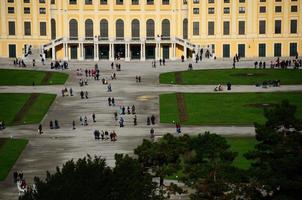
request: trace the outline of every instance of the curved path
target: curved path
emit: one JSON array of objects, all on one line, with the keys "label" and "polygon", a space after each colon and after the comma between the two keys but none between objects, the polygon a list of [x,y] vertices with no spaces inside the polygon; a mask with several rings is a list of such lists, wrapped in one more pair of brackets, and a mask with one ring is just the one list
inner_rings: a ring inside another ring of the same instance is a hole
[{"label": "curved path", "polygon": [[[162,85],[158,84],[158,77],[160,73],[169,71],[186,70],[188,63],[172,62],[168,62],[166,66],[151,68],[151,62],[140,63],[142,62],[122,63],[122,72],[116,72],[117,76],[117,80],[110,81],[112,85],[113,92],[107,93],[107,85],[102,85],[100,81],[96,81],[90,78],[88,86],[79,87],[78,83],[79,77],[76,76],[76,69],[84,66],[93,68],[95,62],[88,62],[82,63],[76,62],[69,64],[71,70],[65,71],[71,75],[66,85],[67,88],[73,87],[75,96],[71,97],[61,97],[61,91],[65,86],[61,85],[51,86],[29,86],[25,87],[21,86],[0,86],[0,93],[9,92],[15,93],[24,92],[32,92],[53,93],[58,95],[54,103],[43,120],[44,135],[37,135],[37,125],[25,125],[9,127],[0,133],[0,137],[17,137],[29,139],[29,144],[13,168],[5,181],[0,183],[0,199],[11,200],[17,199],[17,187],[12,182],[12,172],[18,170],[22,170],[28,182],[32,183],[34,176],[45,176],[45,170],[54,171],[56,166],[60,166],[69,159],[76,159],[84,156],[87,154],[95,155],[94,154],[100,155],[106,158],[109,165],[114,165],[114,153],[127,153],[132,154],[134,148],[141,143],[143,138],[148,138],[150,127],[146,125],[145,121],[147,117],[153,114],[159,119],[159,94],[170,92],[213,92],[214,86],[184,86]],[[230,135],[254,135],[254,127],[239,126],[186,126],[182,128],[184,133],[194,134],[209,131],[221,134]],[[118,122],[114,121],[113,113],[118,110],[119,105],[131,106],[135,104],[138,120],[138,126],[133,127],[133,115],[126,115],[125,128],[118,128]],[[265,89],[252,86],[233,86],[232,92],[257,92],[280,91],[302,91],[302,85],[296,86],[282,86],[279,88],[271,88]],[[92,133],[95,128],[102,130],[115,130],[118,135],[118,142],[100,141],[95,141]],[[198,64],[194,64],[194,69],[227,68],[231,65],[231,61],[217,61],[207,60]],[[169,132],[175,134],[175,129],[174,125],[158,124],[154,126],[157,137]],[[99,62],[101,69],[101,77],[105,77],[109,79],[112,72],[109,62]],[[59,120],[61,128],[57,130],[50,130],[48,127],[50,120]],[[85,127],[79,125],[79,117],[87,115],[89,125]],[[89,95],[89,99],[82,100],[79,96],[80,90],[88,91]],[[115,97],[116,103],[115,107],[109,107],[107,101],[107,97]],[[0,59],[0,67],[15,68],[6,64],[11,61]],[[254,61],[241,61],[239,67],[252,66]],[[136,83],[135,78],[136,74],[142,77],[142,83]],[[95,113],[97,122],[93,123],[91,117],[92,113]],[[72,120],[76,120],[76,130],[72,130]],[[48,65],[37,67],[43,70],[48,70]]]}]

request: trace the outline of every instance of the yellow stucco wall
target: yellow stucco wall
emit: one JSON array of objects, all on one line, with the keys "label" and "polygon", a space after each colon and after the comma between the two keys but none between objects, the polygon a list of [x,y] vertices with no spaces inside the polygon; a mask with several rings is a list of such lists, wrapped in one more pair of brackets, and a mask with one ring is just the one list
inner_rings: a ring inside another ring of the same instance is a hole
[{"label": "yellow stucco wall", "polygon": [[[258,0],[247,0],[243,3],[239,3],[239,0],[230,0],[230,3],[224,3],[224,0],[215,0],[213,4],[206,0],[201,0],[196,4],[192,0],[188,0],[186,5],[183,0],[170,0],[170,5],[163,5],[161,0],[154,0],[154,5],[147,5],[146,0],[140,0],[138,5],[132,5],[131,0],[124,0],[124,5],[116,5],[114,0],[108,0],[108,5],[101,5],[99,0],[93,0],[93,5],[85,5],[85,0],[77,0],[77,5],[69,5],[69,1],[56,0],[52,5],[50,0],[46,0],[45,3],[41,3],[37,0],[31,0],[29,4],[20,0],[16,0],[12,3],[8,3],[7,0],[0,0],[0,56],[4,57],[8,57],[8,43],[16,44],[17,48],[17,56],[22,56],[22,49],[26,43],[39,47],[44,44],[51,42],[51,25],[50,20],[55,18],[56,24],[56,38],[69,37],[69,20],[76,19],[78,23],[78,38],[85,37],[85,21],[90,18],[93,22],[93,36],[100,35],[100,21],[105,18],[109,23],[109,38],[114,39],[116,31],[115,22],[119,19],[124,20],[125,35],[125,39],[131,39],[131,22],[135,19],[139,20],[140,24],[140,35],[141,39],[146,38],[146,21],[152,18],[155,22],[155,35],[161,35],[162,31],[162,27],[161,22],[165,19],[170,20],[170,32],[171,38],[177,37],[183,39],[183,20],[188,18],[188,42],[203,46],[215,44],[215,54],[218,58],[223,56],[223,44],[230,44],[230,57],[238,53],[238,44],[245,44],[246,57],[258,57],[258,43],[266,43],[266,56],[270,57],[274,56],[274,43],[278,42],[282,43],[282,56],[289,56],[289,43],[293,42],[298,44],[298,52],[302,52],[302,12],[300,12],[302,5],[302,0],[293,1],[291,0],[283,0],[279,3],[274,0],[267,0],[265,3]],[[282,34],[274,34],[274,20],[282,20]],[[15,26],[16,34],[11,37],[8,33],[8,21],[15,21]],[[298,28],[297,34],[290,34],[290,20],[296,19]],[[266,20],[266,34],[259,36],[259,20]],[[24,24],[25,20],[31,22],[31,36],[24,36]],[[39,22],[47,22],[47,32],[46,36],[40,36]],[[223,21],[230,21],[230,35],[223,35]],[[238,35],[238,21],[245,21],[245,35]],[[208,34],[208,21],[214,21],[215,33],[213,36]],[[199,22],[199,35],[193,35],[193,22]],[[64,57],[64,52],[61,48],[56,54],[58,58]],[[176,57],[179,58],[183,53],[180,48],[176,48]],[[283,12],[275,12],[275,6],[281,6]],[[266,7],[266,13],[259,12],[260,6]],[[291,6],[297,6],[297,12],[291,12]],[[14,7],[14,13],[8,13],[8,7]],[[24,8],[30,8],[30,14],[24,14]],[[224,14],[224,8],[230,8],[230,14]],[[245,8],[245,13],[238,13],[241,8]],[[42,8],[46,10],[45,14],[39,13]],[[210,15],[209,10],[214,8],[214,13]],[[198,9],[199,13],[193,13],[194,9]],[[172,56],[172,48],[169,55]],[[80,49],[77,54],[80,55]]]}]

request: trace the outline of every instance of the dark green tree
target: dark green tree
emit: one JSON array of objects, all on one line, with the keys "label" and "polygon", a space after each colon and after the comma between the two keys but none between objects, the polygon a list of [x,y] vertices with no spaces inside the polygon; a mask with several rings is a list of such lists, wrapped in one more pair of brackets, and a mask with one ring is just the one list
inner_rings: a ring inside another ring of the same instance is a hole
[{"label": "dark green tree", "polygon": [[157,184],[152,181],[152,176],[145,171],[137,160],[129,157],[130,156],[116,155],[116,166],[113,168],[106,166],[105,160],[99,157],[91,158],[88,154],[88,156],[75,162],[71,160],[65,163],[61,170],[58,166],[54,174],[47,173],[46,179],[35,178],[36,191],[30,191],[20,198],[22,200],[98,200],[157,200],[164,199],[157,193]]},{"label": "dark green tree", "polygon": [[302,191],[302,147],[301,120],[296,118],[297,109],[296,106],[290,105],[288,101],[283,101],[281,104],[272,109],[265,110],[264,114],[267,120],[265,124],[255,124],[256,134],[256,139],[260,142],[256,146],[254,151],[249,152],[246,156],[249,159],[253,161],[251,169],[251,177],[254,181],[251,187],[257,188],[252,191],[261,193],[263,199],[269,198],[270,199],[300,199]]},{"label": "dark green tree", "polygon": [[237,154],[233,152],[229,149],[230,147],[227,143],[226,139],[218,135],[207,132],[202,135],[200,134],[196,137],[192,137],[187,146],[187,152],[184,157],[184,161],[185,165],[183,181],[188,185],[192,187],[197,191],[191,195],[191,199],[215,199],[225,197],[224,193],[230,190],[230,183],[235,181],[236,177],[231,176],[232,173],[236,174],[237,173],[241,176],[240,170],[239,170],[232,166],[232,163]]},{"label": "dark green tree", "polygon": [[167,134],[157,142],[152,142],[148,140],[144,140],[142,144],[135,149],[134,152],[138,157],[139,162],[143,165],[144,168],[149,169],[155,174],[155,177],[159,177],[160,181],[160,186],[163,186],[163,182],[165,177],[171,175],[175,173],[180,169],[181,155],[184,149],[180,139],[170,134]]}]

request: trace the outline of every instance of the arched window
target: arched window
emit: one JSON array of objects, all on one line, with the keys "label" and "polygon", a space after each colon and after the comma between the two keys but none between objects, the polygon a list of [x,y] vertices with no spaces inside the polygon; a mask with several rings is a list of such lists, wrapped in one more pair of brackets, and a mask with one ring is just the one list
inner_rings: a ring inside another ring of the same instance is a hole
[{"label": "arched window", "polygon": [[132,28],[132,39],[134,40],[138,40],[140,36],[140,22],[136,19],[132,20],[131,26]]},{"label": "arched window", "polygon": [[185,19],[183,21],[183,39],[188,39],[188,21],[189,20]]},{"label": "arched window", "polygon": [[93,39],[93,21],[91,19],[87,19],[85,22],[85,38],[88,39]]},{"label": "arched window", "polygon": [[51,39],[54,40],[56,39],[56,23],[55,19],[51,19]]},{"label": "arched window", "polygon": [[116,21],[116,38],[119,39],[124,39],[124,24],[123,20],[120,19]]},{"label": "arched window", "polygon": [[108,21],[106,19],[102,19],[100,22],[100,35],[102,39],[108,39]]},{"label": "arched window", "polygon": [[154,39],[155,35],[155,25],[154,20],[150,19],[148,19],[146,23],[146,29],[147,39]]},{"label": "arched window", "polygon": [[77,20],[73,19],[71,21],[70,19],[69,26],[69,35],[71,40],[77,40],[78,38],[78,24]]},{"label": "arched window", "polygon": [[170,39],[170,21],[168,19],[164,19],[162,22],[162,39]]}]

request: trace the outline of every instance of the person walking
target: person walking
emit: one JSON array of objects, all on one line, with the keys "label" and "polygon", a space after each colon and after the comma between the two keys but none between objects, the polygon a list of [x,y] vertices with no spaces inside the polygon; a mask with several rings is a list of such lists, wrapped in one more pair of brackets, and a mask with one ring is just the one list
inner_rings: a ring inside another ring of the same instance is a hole
[{"label": "person walking", "polygon": [[109,97],[108,98],[108,105],[111,106],[112,99]]},{"label": "person walking", "polygon": [[88,125],[87,116],[85,116],[84,119],[84,126],[87,126]]},{"label": "person walking", "polygon": [[153,126],[155,123],[155,116],[153,114],[151,117],[151,122]]},{"label": "person walking", "polygon": [[112,106],[115,106],[115,100],[113,96],[111,99]]},{"label": "person walking", "polygon": [[153,128],[151,128],[150,131],[150,136],[152,140],[155,138],[155,132]]},{"label": "person walking", "polygon": [[41,135],[43,133],[42,128],[42,124],[39,124],[38,129],[38,133]]},{"label": "person walking", "polygon": [[75,120],[73,120],[72,123],[72,129],[75,130],[76,129],[75,124],[76,126],[75,121]]}]

